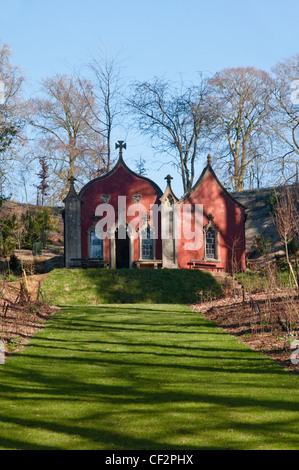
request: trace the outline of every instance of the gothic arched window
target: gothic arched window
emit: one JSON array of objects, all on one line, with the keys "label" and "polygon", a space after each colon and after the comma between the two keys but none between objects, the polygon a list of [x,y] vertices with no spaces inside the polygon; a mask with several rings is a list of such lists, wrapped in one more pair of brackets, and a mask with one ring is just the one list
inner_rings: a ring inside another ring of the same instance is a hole
[{"label": "gothic arched window", "polygon": [[206,244],[205,250],[206,256],[206,258],[214,259],[216,258],[215,247],[215,232],[210,227],[206,232],[205,242]]},{"label": "gothic arched window", "polygon": [[141,259],[146,260],[150,260],[154,259],[154,241],[152,237],[151,239],[151,231],[149,227],[146,227],[141,233]]},{"label": "gothic arched window", "polygon": [[103,240],[97,237],[95,232],[94,230],[90,232],[89,237],[89,254],[90,258],[97,258],[102,260],[103,258]]},{"label": "gothic arched window", "polygon": [[213,222],[214,217],[211,213],[208,216],[209,223],[204,227],[204,259],[211,260],[216,260],[220,261],[219,237],[220,229],[215,225],[214,220]]}]

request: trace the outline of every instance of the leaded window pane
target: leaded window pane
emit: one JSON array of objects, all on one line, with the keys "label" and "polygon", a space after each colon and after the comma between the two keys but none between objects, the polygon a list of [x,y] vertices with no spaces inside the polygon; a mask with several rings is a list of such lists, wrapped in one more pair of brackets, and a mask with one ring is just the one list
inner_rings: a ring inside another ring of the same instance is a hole
[{"label": "leaded window pane", "polygon": [[91,231],[93,232],[90,232],[90,258],[94,258],[103,259],[103,240],[98,238],[95,233],[95,231]]},{"label": "leaded window pane", "polygon": [[142,243],[141,256],[143,260],[150,260],[154,258],[153,241],[153,240],[150,236],[150,230],[148,227],[147,229],[143,231],[141,235],[142,235],[141,242]]},{"label": "leaded window pane", "polygon": [[212,229],[208,229],[206,232],[206,257],[208,258],[215,259],[215,233]]}]

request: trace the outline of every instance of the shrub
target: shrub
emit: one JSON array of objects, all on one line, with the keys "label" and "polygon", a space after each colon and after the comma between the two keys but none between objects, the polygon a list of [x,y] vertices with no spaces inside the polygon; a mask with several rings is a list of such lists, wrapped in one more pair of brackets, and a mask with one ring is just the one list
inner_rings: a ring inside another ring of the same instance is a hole
[{"label": "shrub", "polygon": [[17,218],[15,214],[11,216],[1,217],[0,234],[0,252],[1,256],[6,257],[10,255],[14,252],[16,246],[17,238],[16,234],[18,227],[18,223]]},{"label": "shrub", "polygon": [[15,273],[20,271],[21,267],[21,263],[18,257],[13,253],[14,254],[11,254],[9,262],[10,270],[14,272]]},{"label": "shrub", "polygon": [[51,217],[51,213],[49,207],[44,207],[38,210],[28,209],[22,216],[23,227],[22,242],[22,247],[28,249],[32,249],[34,243],[41,242],[44,244],[46,243],[50,231],[56,229],[56,221]]},{"label": "shrub", "polygon": [[271,238],[264,239],[266,238],[262,235],[260,235],[255,237],[253,247],[255,252],[261,256],[269,254],[271,250],[272,245],[272,241]]}]

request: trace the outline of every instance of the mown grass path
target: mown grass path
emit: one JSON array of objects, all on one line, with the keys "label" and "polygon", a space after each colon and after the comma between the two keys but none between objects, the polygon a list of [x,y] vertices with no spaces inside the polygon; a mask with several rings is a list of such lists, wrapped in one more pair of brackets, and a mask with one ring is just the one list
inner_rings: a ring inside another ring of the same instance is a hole
[{"label": "mown grass path", "polygon": [[225,333],[202,316],[181,305],[116,305],[63,307],[23,351],[10,357],[0,371],[0,449],[129,449],[164,449],[297,449],[299,444],[298,434],[299,428],[299,377],[284,370],[262,355],[255,352]]}]

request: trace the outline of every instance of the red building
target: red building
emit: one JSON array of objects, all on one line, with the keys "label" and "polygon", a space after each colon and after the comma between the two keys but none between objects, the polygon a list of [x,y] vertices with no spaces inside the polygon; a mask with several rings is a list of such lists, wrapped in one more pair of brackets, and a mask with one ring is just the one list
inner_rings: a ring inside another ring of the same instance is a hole
[{"label": "red building", "polygon": [[153,181],[130,170],[122,159],[122,149],[117,164],[110,172],[87,183],[77,195],[72,180],[69,192],[64,201],[65,205],[64,217],[65,227],[65,263],[67,267],[78,266],[101,266],[113,268],[183,268],[196,267],[203,269],[227,271],[245,269],[245,208],[226,191],[212,169],[210,156],[200,177],[192,189],[179,200],[171,189],[171,176],[166,176],[167,184],[164,193]]}]

